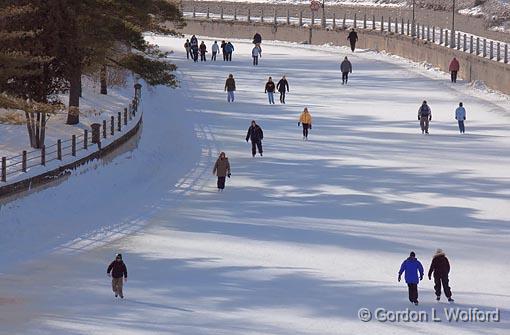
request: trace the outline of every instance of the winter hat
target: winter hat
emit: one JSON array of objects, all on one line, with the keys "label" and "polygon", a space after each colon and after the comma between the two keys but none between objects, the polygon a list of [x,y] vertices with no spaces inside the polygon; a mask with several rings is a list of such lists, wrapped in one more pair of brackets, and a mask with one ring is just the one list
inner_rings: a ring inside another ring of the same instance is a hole
[{"label": "winter hat", "polygon": [[436,251],[436,255],[444,253],[442,252],[444,251],[440,248],[439,247]]},{"label": "winter hat", "polygon": [[122,253],[121,255],[120,253],[116,255],[116,259],[118,259],[122,260]]},{"label": "winter hat", "polygon": [[410,257],[415,257],[415,252],[413,251],[410,252]]}]

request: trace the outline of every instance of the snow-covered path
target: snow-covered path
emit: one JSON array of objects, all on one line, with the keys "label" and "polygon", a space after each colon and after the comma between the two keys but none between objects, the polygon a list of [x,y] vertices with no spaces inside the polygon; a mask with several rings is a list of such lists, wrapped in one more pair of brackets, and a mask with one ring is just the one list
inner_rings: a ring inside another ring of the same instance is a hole
[{"label": "snow-covered path", "polygon": [[[9,271],[0,275],[0,334],[410,334],[506,334],[510,325],[510,273],[507,265],[510,222],[509,122],[508,99],[468,89],[464,83],[452,88],[443,76],[394,58],[369,52],[348,53],[342,48],[266,44],[259,68],[250,67],[250,43],[235,41],[236,51],[233,63],[193,64],[182,58],[182,40],[157,38],[158,44],[176,50],[175,60],[180,67],[182,88],[176,91],[160,88],[144,97],[144,131],[135,151],[123,155],[107,165],[70,178],[65,183],[30,196],[1,209],[0,261]],[[396,282],[396,273],[402,260],[414,249],[427,270],[433,252],[438,246],[446,250],[452,264],[451,283],[457,308],[501,309],[500,323],[399,322],[360,322],[357,315],[359,307],[426,311],[447,306],[434,302],[432,282],[425,280],[420,286],[420,307],[409,306],[405,284]],[[122,252],[130,273],[124,301],[114,300],[104,269],[115,253]],[[262,89],[269,74],[277,81],[282,74],[288,75],[291,90],[287,105],[268,105]],[[233,174],[224,193],[216,193],[212,167],[219,151],[225,151],[230,158]],[[250,147],[243,139],[252,118],[264,128],[264,157],[251,158]],[[420,135],[416,113],[422,99],[428,99],[433,117],[430,136]],[[303,142],[296,120],[305,105],[315,118],[309,142]],[[468,108],[467,134],[460,136],[452,112],[460,100]],[[339,85],[339,59],[346,54],[353,61],[354,71],[348,86]],[[229,72],[235,75],[238,88],[235,104],[227,104],[222,85]],[[42,200],[60,207],[70,199],[77,199],[72,210],[42,207]]]}]

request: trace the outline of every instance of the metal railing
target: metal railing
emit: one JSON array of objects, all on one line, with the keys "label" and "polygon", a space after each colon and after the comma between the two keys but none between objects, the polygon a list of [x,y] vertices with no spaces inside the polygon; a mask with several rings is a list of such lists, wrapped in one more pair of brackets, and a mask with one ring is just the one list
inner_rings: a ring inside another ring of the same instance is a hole
[{"label": "metal railing", "polygon": [[184,12],[184,17],[201,18],[226,21],[269,22],[275,25],[288,24],[309,27],[331,29],[346,29],[351,28],[378,31],[391,34],[408,36],[427,42],[457,50],[494,61],[508,64],[509,58],[508,43],[489,39],[460,31],[453,31],[439,27],[413,22],[400,18],[367,16],[359,17],[356,12],[352,17],[348,17],[346,12],[343,17],[339,18],[334,14],[329,18],[325,16],[317,20],[312,11],[300,11],[299,17],[292,17],[289,10],[279,14],[276,8],[269,18],[262,9],[258,14],[249,9],[243,12],[237,9],[230,14],[225,14],[222,6],[219,14],[211,13],[209,9],[204,13],[198,13],[195,9],[191,12]]},{"label": "metal railing", "polygon": [[32,169],[39,166],[45,166],[49,163],[56,161],[61,161],[68,157],[78,157],[80,152],[85,151],[92,150],[91,152],[101,150],[101,140],[114,137],[116,132],[122,132],[123,127],[128,125],[136,116],[138,110],[140,99],[137,95],[131,102],[127,108],[124,108],[123,112],[118,112],[116,117],[112,115],[109,120],[104,120],[91,130],[84,129],[82,134],[74,135],[65,140],[59,139],[54,143],[50,145],[44,145],[39,149],[27,151],[23,150],[21,154],[7,157],[5,156],[1,158],[1,165],[0,182],[7,182],[10,177],[23,173],[27,173]]}]

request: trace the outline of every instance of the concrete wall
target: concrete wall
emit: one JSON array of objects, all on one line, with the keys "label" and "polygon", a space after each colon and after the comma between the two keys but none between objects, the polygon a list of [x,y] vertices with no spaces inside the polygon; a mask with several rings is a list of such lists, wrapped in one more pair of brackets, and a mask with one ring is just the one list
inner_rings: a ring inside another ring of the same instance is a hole
[{"label": "concrete wall", "polygon": [[[427,62],[447,72],[449,63],[453,57],[457,57],[461,65],[459,77],[470,81],[479,80],[484,81],[488,87],[510,95],[510,64],[505,64],[480,57],[406,36],[384,32],[358,29],[360,48],[384,51],[419,62]],[[329,43],[336,45],[347,45],[347,32],[339,29],[333,31],[319,28],[312,29],[293,25],[281,25],[275,26],[270,23],[251,23],[239,21],[227,21],[196,19],[188,19],[186,27],[181,31],[185,34],[193,34],[204,36],[215,37],[219,39],[238,38],[251,39],[255,32],[259,32],[265,40],[277,40],[293,42],[309,42],[311,36],[311,43],[318,45]]]},{"label": "concrete wall", "polygon": [[[292,17],[298,17],[301,10],[304,17],[311,17],[311,11],[308,4],[278,4],[256,3],[230,2],[208,1],[194,1],[184,0],[182,3],[182,9],[190,13],[195,7],[198,12],[205,13],[208,7],[212,13],[220,13],[220,8],[224,8],[224,14],[232,15],[236,8],[238,15],[245,15],[250,8],[252,16],[259,16],[262,9],[264,12],[264,16],[269,19],[273,16],[275,8],[279,16],[285,16],[288,9]],[[351,6],[343,4],[326,6],[326,17],[332,18],[334,12],[337,19],[341,19],[346,15],[348,19],[352,19],[356,12],[358,20],[362,19],[365,14],[370,21],[374,14],[378,22],[383,15],[386,21],[387,17],[403,19],[407,21],[412,19],[412,10],[408,7],[387,7],[365,6]],[[483,18],[461,15],[456,15],[455,20],[456,31],[457,30],[479,36],[504,42],[510,42],[510,34],[496,31],[489,30],[487,23]],[[415,17],[417,23],[422,24],[450,29],[452,22],[452,16],[451,12],[421,8],[417,7]],[[316,14],[316,19],[321,17],[321,12]]]}]

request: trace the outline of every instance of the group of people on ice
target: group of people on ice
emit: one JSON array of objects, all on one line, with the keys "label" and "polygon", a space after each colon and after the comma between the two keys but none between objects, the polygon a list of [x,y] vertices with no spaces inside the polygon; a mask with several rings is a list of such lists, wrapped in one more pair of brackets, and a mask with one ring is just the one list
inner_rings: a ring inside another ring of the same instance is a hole
[{"label": "group of people on ice", "polygon": [[[454,302],[449,284],[449,280],[450,266],[449,261],[442,249],[437,249],[429,268],[428,275],[430,281],[434,275],[434,288],[437,302],[441,300],[442,289],[444,294],[449,302]],[[417,259],[414,251],[411,251],[409,257],[405,260],[403,262],[398,272],[398,280],[400,283],[402,274],[405,273],[405,281],[408,287],[408,296],[411,303],[418,305],[418,285],[421,280],[423,280],[424,270],[421,262]]]},{"label": "group of people on ice", "polygon": [[[427,102],[428,101],[423,101],[421,105],[418,110],[418,119],[420,122],[420,127],[423,134],[429,134],[429,125],[432,118],[432,114],[431,109]],[[462,102],[460,102],[458,107],[455,110],[455,119],[457,120],[459,131],[461,134],[465,133],[465,125],[464,123],[466,119],[466,111],[464,107]]]},{"label": "group of people on ice", "polygon": [[[198,59],[200,55],[200,61],[204,62],[207,61],[206,54],[208,51],[207,47],[204,41],[202,41],[199,46],[197,37],[194,34],[191,38],[186,40],[184,47],[186,51],[186,55],[187,59],[191,58],[194,62],[198,62]],[[232,61],[232,54],[234,51],[234,45],[230,42],[226,42],[224,39],[219,46],[216,40],[211,46],[211,52],[212,50],[210,61],[216,61],[217,57],[221,50],[223,57],[223,61]]]}]

